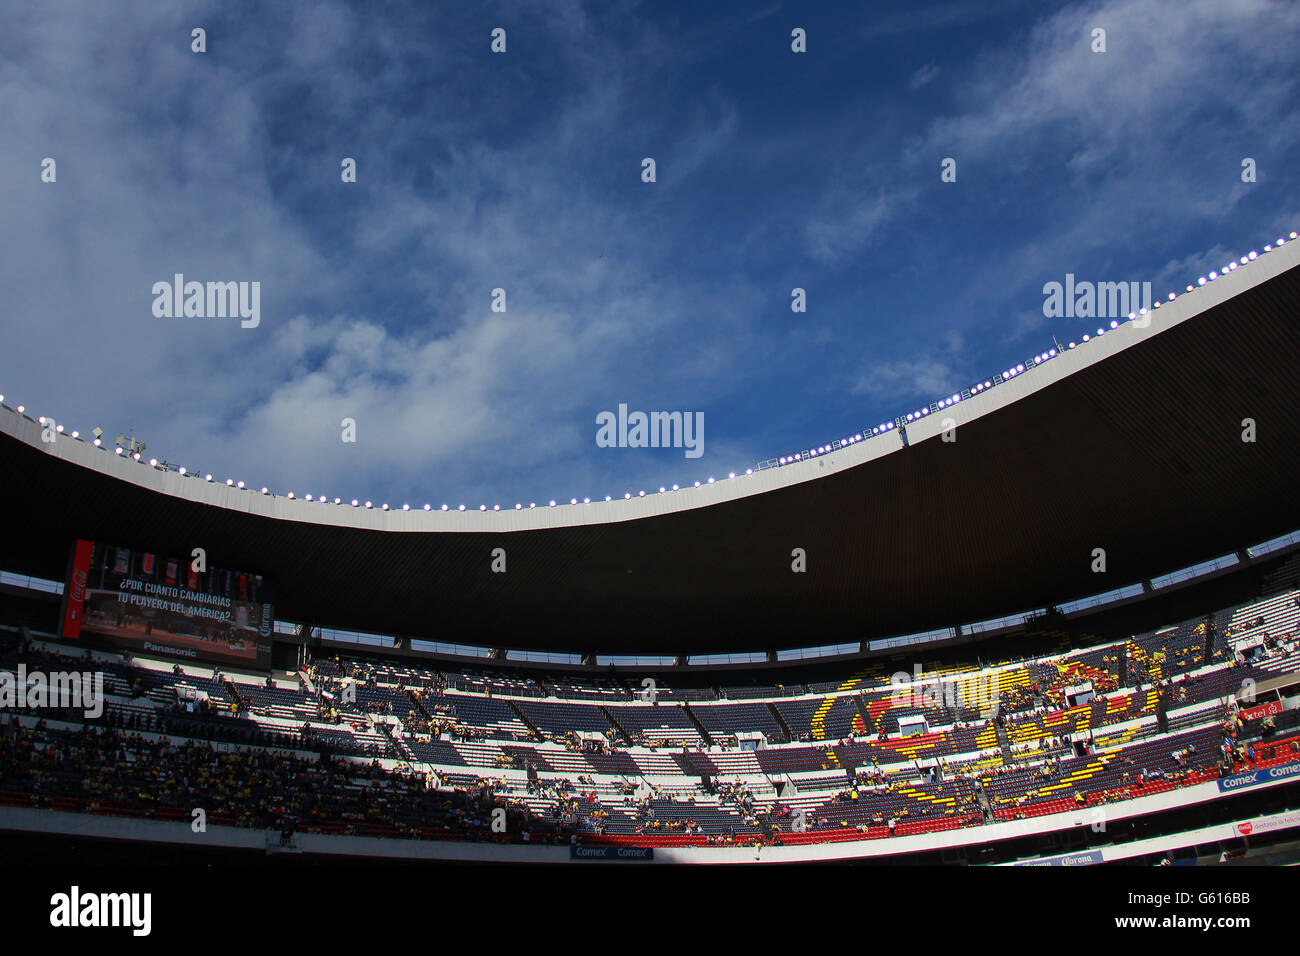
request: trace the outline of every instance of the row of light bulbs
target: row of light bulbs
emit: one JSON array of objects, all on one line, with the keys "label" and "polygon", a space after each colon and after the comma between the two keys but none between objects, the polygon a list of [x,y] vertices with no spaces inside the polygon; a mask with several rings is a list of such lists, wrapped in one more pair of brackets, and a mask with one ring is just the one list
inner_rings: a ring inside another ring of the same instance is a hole
[{"label": "row of light bulbs", "polygon": [[[896,421],[889,421],[873,427],[869,436],[865,430],[830,443],[777,459],[777,465],[783,466],[820,456],[896,429]],[[1191,292],[1232,272],[1258,258],[1259,252],[1253,251],[1197,279],[1197,286],[1187,285],[1186,291]],[[898,421],[914,422],[927,417],[933,408],[948,408],[962,400],[962,393],[954,393],[929,406],[901,415]],[[1020,363],[1003,370],[1001,379],[1007,381],[1057,356],[1058,348],[1052,348],[1034,357],[1030,366]],[[1286,237],[1279,237],[1275,243],[1264,245],[1264,251],[1269,252],[1299,238],[1294,230]],[[973,396],[997,384],[991,379],[973,384],[967,391]],[[303,500],[310,502],[329,503],[327,496],[307,494]],[[350,506],[373,509],[373,502],[351,499]],[[245,482],[226,478],[226,486],[246,489]],[[660,494],[680,490],[680,484],[659,487]],[[1130,321],[1149,311],[1145,307],[1127,315]],[[163,467],[155,457],[147,462],[153,468]],[[1113,320],[1108,324],[1111,330],[1118,329],[1119,321]],[[123,447],[117,445],[114,452],[120,456],[126,453]],[[1080,338],[1082,343],[1090,342],[1092,335],[1085,334]],[[93,441],[94,447],[102,447],[102,440],[96,436]],[[1096,329],[1096,337],[1104,336],[1106,327]],[[333,505],[344,505],[343,499],[334,496]],[[178,467],[178,475],[190,475],[186,468]],[[428,512],[433,511],[433,505],[425,503],[422,510]],[[580,502],[585,505],[593,503],[591,498],[585,496]],[[411,510],[410,504],[403,504],[400,510],[407,513]],[[141,462],[141,453],[135,452],[129,456]],[[514,510],[524,510],[523,502],[516,502]],[[1075,349],[1080,342],[1070,341],[1067,348]],[[73,439],[79,439],[79,432],[75,430],[69,433]],[[264,485],[259,492],[264,495],[272,495]],[[627,491],[622,498],[630,501],[634,495]],[[15,408],[21,414],[25,414],[25,407],[21,404]],[[56,432],[64,434],[64,426],[56,424]],[[569,505],[579,505],[579,499],[571,497]],[[448,504],[441,504],[439,511],[450,511]],[[380,506],[382,511],[392,510],[386,502]],[[641,489],[635,497],[644,498],[647,492]],[[1166,301],[1173,301],[1177,296],[1171,291]],[[213,482],[212,474],[203,475],[205,481]],[[548,507],[557,507],[557,500],[549,500]],[[738,477],[736,472],[730,472],[727,477],[732,480]],[[532,510],[537,507],[537,502],[530,502],[527,507]],[[487,506],[482,503],[477,509],[486,513]],[[1156,309],[1161,308],[1162,302],[1158,300],[1152,306]],[[459,512],[467,511],[462,503],[455,510]],[[697,479],[692,487],[699,488],[703,483]],[[286,497],[295,501],[295,495],[291,490]],[[708,477],[707,484],[715,484],[715,477]],[[42,416],[37,420],[42,426],[47,420]],[[748,467],[743,474],[752,475],[753,469]],[[491,510],[498,513],[501,505],[494,505]],[[612,502],[612,496],[605,495],[604,502]],[[0,404],[5,399],[0,393]]]},{"label": "row of light bulbs", "polygon": [[[1185,291],[1192,292],[1198,286],[1203,286],[1257,259],[1259,251],[1253,250],[1236,261],[1231,261],[1220,270],[1213,271],[1198,278],[1197,286],[1188,285]],[[917,409],[899,417],[896,421],[909,423],[924,419],[935,409],[948,408],[963,400],[961,393],[955,393],[928,406]],[[1025,373],[1028,369],[1057,357],[1059,349],[1051,348],[1033,358],[1031,367],[1022,362],[1003,370],[1000,377],[1004,382]],[[806,451],[780,457],[776,463],[780,466],[793,464],[836,449],[836,446],[821,446]],[[974,383],[967,391],[972,396],[999,384],[992,380]],[[1298,238],[1297,232],[1290,232],[1289,237],[1279,237],[1274,244],[1265,245],[1264,251],[1268,252]],[[895,422],[887,422],[872,428],[870,437],[880,435],[896,428]],[[864,439],[864,432],[841,440],[838,448]],[[1128,314],[1127,319],[1133,320],[1149,311],[1144,307]],[[1085,334],[1080,338],[1083,344],[1092,340],[1092,334]],[[1119,321],[1113,319],[1109,324],[1110,331],[1118,328]],[[1096,337],[1105,336],[1106,327],[1096,329]],[[1173,301],[1176,297],[1175,292],[1169,292],[1166,301]],[[1075,349],[1080,343],[1072,340],[1067,349]],[[1153,309],[1159,309],[1163,303],[1158,300],[1153,305]]]}]

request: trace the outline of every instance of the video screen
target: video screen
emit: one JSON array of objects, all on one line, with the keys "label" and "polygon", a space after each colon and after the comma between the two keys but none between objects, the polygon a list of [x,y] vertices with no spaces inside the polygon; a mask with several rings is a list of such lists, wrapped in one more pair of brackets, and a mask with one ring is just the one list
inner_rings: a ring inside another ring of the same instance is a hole
[{"label": "video screen", "polygon": [[274,618],[268,583],[262,575],[207,564],[196,559],[79,540],[74,549],[65,605],[63,637],[76,638],[82,631],[110,639],[111,645],[168,657],[260,667],[268,666]]}]

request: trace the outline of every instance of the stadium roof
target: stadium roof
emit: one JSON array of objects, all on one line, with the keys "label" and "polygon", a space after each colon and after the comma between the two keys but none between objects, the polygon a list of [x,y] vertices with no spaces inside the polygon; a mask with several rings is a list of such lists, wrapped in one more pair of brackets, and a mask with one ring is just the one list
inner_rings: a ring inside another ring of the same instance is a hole
[{"label": "stadium roof", "polygon": [[[787,465],[672,492],[609,502],[486,512],[388,511],[291,499],[152,467],[64,435],[48,443],[32,413],[0,413],[0,492],[10,511],[0,543],[0,569],[61,579],[75,537],[180,556],[202,546],[210,563],[262,573],[275,581],[277,617],[333,627],[492,647],[608,653],[694,654],[858,641],[955,625],[1059,603],[1164,573],[1300,526],[1300,442],[1300,242],[1291,242],[1148,314],[1149,326],[1129,321],[1020,375],[906,426],[908,445],[897,430]],[[491,570],[496,548],[505,548],[506,573]],[[1257,441],[1243,441],[1244,419],[1254,419]],[[795,548],[806,554],[806,572],[792,571]],[[1098,548],[1105,550],[1106,573],[1092,570]]]}]

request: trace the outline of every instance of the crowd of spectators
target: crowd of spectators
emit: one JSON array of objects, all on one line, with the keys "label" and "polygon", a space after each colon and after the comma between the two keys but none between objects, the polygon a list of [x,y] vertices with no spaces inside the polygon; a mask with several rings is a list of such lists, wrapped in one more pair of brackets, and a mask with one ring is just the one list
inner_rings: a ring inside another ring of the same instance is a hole
[{"label": "crowd of spectators", "polygon": [[[41,807],[62,799],[89,813],[133,810],[151,815],[210,805],[213,817],[238,826],[408,836],[450,835],[491,839],[560,839],[579,831],[603,833],[608,821],[594,779],[530,781],[528,791],[547,800],[545,812],[537,817],[500,782],[482,777],[461,787],[431,789],[413,766],[400,773],[382,769],[374,758],[400,754],[304,724],[297,731],[247,719],[250,699],[216,670],[211,679],[226,689],[230,702],[201,695],[150,708],[110,706],[94,729],[0,724],[0,790]],[[323,722],[339,723],[349,711],[401,718],[408,732],[437,739],[501,738],[505,731],[462,724],[446,697],[446,680],[399,688],[411,699],[403,714],[394,713],[393,694],[381,695],[380,673],[374,666],[336,658],[330,667],[309,666],[307,673]],[[1135,681],[1148,680],[1164,703],[1184,703],[1205,676],[1163,673],[1172,662],[1182,666],[1202,660],[1197,644],[1137,654],[1133,643],[1104,657],[1101,669],[1057,662],[1056,679],[1002,691],[999,719],[1010,726],[1065,705],[1064,688],[1090,679],[1101,703],[1119,687],[1112,665],[1129,653]],[[995,750],[968,761],[917,771],[923,782],[938,783],[942,776],[969,783],[956,807],[900,807],[853,824],[895,827],[900,822],[977,808],[986,782],[1027,770],[1040,782],[1013,799],[1021,810],[1059,787],[1062,752],[1069,752],[1074,737],[1066,731],[1012,746],[1001,763]],[[1092,792],[1077,786],[1068,791],[1081,806],[1123,799],[1154,781],[1182,783],[1199,779],[1209,758],[1190,746],[1166,753],[1174,767],[1141,768],[1120,751],[1100,756],[1101,765],[1124,764],[1120,786]],[[622,793],[640,831],[704,835],[695,812],[665,814],[664,800],[694,805],[694,797],[627,782]],[[1223,721],[1221,774],[1277,758],[1277,746],[1266,742],[1276,726],[1272,716],[1249,729],[1234,704]],[[874,759],[871,766],[850,770],[850,782],[811,823],[814,828],[849,825],[835,819],[835,806],[859,803],[916,782],[907,768],[887,774]],[[732,785],[718,780],[705,787],[719,806],[771,838],[791,810],[779,804],[764,812],[749,785],[738,779]],[[1242,654],[1227,663],[1231,670],[1297,650],[1294,638],[1266,636],[1250,661]],[[84,670],[88,660],[38,649],[24,658],[30,668]],[[115,669],[133,699],[146,696],[150,682],[129,665]],[[842,763],[829,742],[821,741],[824,770],[841,769]],[[491,828],[494,810],[505,810],[511,825],[504,835]],[[577,733],[554,736],[573,752],[585,747]],[[76,713],[45,709],[44,717],[80,720]],[[698,742],[660,740],[657,745],[694,749]],[[1300,743],[1289,741],[1283,746],[1300,757]],[[1031,768],[1019,762],[1022,754],[1039,761]],[[632,742],[655,744],[638,732]],[[881,721],[878,740],[888,739]],[[343,757],[369,757],[364,764]],[[349,688],[372,692],[344,695]],[[391,674],[382,687],[392,691]]]},{"label": "crowd of spectators", "polygon": [[429,838],[519,840],[526,829],[534,843],[541,835],[562,839],[567,831],[563,823],[535,818],[525,804],[502,795],[500,783],[480,778],[473,785],[433,790],[422,775],[385,771],[377,761],[355,762],[333,757],[305,758],[259,749],[216,750],[211,744],[192,740],[178,743],[168,738],[108,727],[102,729],[57,727],[42,719],[30,727],[12,719],[0,724],[0,792],[8,801],[38,807],[59,807],[87,813],[127,813],[148,817],[187,818],[195,808],[203,808],[209,822],[252,828],[291,828],[299,831]]}]

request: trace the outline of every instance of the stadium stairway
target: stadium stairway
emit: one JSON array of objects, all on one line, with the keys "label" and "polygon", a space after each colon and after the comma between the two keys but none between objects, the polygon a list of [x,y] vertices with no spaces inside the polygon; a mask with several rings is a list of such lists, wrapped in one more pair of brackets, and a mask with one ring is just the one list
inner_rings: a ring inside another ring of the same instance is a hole
[{"label": "stadium stairway", "polygon": [[876,722],[871,713],[865,699],[860,695],[855,695],[853,701],[858,712],[861,718],[861,727],[860,736],[866,736],[874,734],[877,732]]},{"label": "stadium stairway", "polygon": [[690,701],[683,701],[683,708],[691,722],[695,727],[706,747],[713,747],[714,743],[713,739],[697,716],[692,710],[690,706]]},{"label": "stadium stairway", "polygon": [[222,680],[222,684],[233,701],[238,704],[241,712],[246,714],[251,711],[251,701],[247,696],[240,692],[239,688],[228,677],[223,675]]},{"label": "stadium stairway", "polygon": [[835,693],[824,698],[811,718],[811,736],[813,740],[823,740],[827,738],[825,723],[827,715],[836,704],[839,694],[855,689],[862,681],[862,676],[855,676],[840,684]]},{"label": "stadium stairway", "polygon": [[[997,721],[990,721],[989,725],[994,731],[998,745],[1000,746],[1002,752],[1004,764],[1011,765],[1013,761],[1011,746],[1011,741],[1005,725]],[[983,734],[981,734],[981,747],[983,744]]]},{"label": "stadium stairway", "polygon": [[796,740],[790,726],[774,703],[768,701],[767,706],[774,720],[784,735],[786,741],[792,741]]},{"label": "stadium stairway", "polygon": [[546,739],[538,727],[513,700],[506,699],[505,701],[510,708],[518,718],[528,729],[533,735],[535,739],[540,741]]},{"label": "stadium stairway", "polygon": [[608,720],[612,728],[616,730],[622,737],[625,744],[629,746],[633,744],[633,738],[621,723],[617,720],[612,712],[607,707],[601,706],[600,710]]},{"label": "stadium stairway", "polygon": [[431,722],[434,720],[434,716],[425,705],[418,694],[411,688],[403,688],[405,694],[411,701],[416,714],[425,720]]},{"label": "stadium stairway", "polygon": [[423,772],[432,772],[432,768],[414,754],[402,738],[401,729],[396,729],[386,721],[375,721],[372,715],[367,715],[372,731],[382,735],[385,742],[394,754],[411,765],[416,766]]}]

